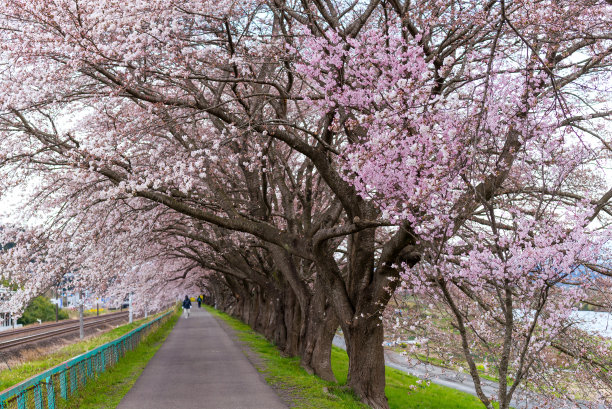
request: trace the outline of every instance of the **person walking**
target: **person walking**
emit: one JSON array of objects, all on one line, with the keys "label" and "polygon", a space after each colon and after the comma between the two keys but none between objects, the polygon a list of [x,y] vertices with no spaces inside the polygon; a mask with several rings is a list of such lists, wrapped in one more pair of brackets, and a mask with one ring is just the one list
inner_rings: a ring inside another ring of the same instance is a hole
[{"label": "person walking", "polygon": [[184,300],[182,304],[183,311],[186,319],[187,317],[188,319],[191,306],[191,302],[190,298],[186,295]]},{"label": "person walking", "polygon": [[202,301],[203,301],[201,296],[198,296],[197,300],[198,306],[198,308],[201,308]]}]

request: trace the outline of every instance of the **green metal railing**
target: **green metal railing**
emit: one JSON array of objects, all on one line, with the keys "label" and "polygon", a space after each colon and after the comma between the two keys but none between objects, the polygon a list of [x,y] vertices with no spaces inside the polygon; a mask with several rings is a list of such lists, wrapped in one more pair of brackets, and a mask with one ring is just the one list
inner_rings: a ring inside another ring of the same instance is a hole
[{"label": "green metal railing", "polygon": [[76,357],[8,389],[0,393],[0,409],[56,409],[58,397],[67,399],[87,384],[88,380],[95,377],[117,363],[120,358],[124,356],[126,352],[135,349],[143,338],[170,317],[171,310],[149,322],[142,325],[117,339]]}]

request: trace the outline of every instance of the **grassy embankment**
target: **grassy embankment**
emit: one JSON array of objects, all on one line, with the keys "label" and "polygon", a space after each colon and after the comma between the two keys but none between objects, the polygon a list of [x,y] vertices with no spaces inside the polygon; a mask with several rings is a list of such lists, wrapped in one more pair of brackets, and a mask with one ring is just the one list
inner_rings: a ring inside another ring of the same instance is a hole
[{"label": "grassy embankment", "polygon": [[[292,408],[301,409],[362,409],[366,408],[345,385],[348,371],[348,358],[345,351],[334,347],[332,353],[332,366],[339,384],[326,382],[317,377],[310,375],[299,366],[299,359],[282,357],[277,349],[260,335],[251,330],[247,325],[207,306],[208,311],[227,322],[236,332],[240,340],[247,344],[264,361],[258,370],[263,373],[268,383],[292,401]],[[452,389],[433,384],[429,386],[417,386],[418,378],[406,374],[400,371],[387,367],[386,374],[386,392],[391,409],[480,409],[484,407],[475,397]]]},{"label": "grassy embankment", "polygon": [[135,350],[127,352],[117,364],[98,376],[94,381],[88,382],[87,386],[81,390],[67,401],[60,400],[58,409],[108,409],[115,408],[137,380],[149,361],[161,346],[181,315],[178,309],[169,320],[143,340]]},{"label": "grassy embankment", "polygon": [[136,320],[131,324],[123,325],[97,336],[92,337],[85,340],[73,343],[45,356],[44,358],[32,360],[16,366],[12,365],[10,369],[4,363],[0,363],[4,368],[0,373],[0,390],[6,389],[59,364],[76,356],[80,355],[106,343],[118,338],[157,316],[152,316],[147,319]]}]

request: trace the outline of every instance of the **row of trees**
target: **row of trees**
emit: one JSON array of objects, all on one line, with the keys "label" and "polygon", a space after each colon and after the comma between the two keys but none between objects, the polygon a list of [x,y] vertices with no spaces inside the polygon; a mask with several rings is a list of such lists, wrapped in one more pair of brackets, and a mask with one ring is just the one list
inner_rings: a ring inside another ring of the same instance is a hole
[{"label": "row of trees", "polygon": [[[604,388],[600,398],[609,398],[610,346],[574,331],[570,313],[581,301],[609,306],[611,188],[608,177],[612,149],[608,124],[612,49],[610,6],[604,1],[412,1],[160,0],[116,2],[111,0],[6,0],[0,15],[0,193],[22,188],[32,191],[20,225],[2,229],[3,240],[24,243],[2,254],[3,273],[22,285],[8,305],[15,310],[68,272],[77,269],[76,287],[119,295],[131,290],[159,308],[189,292],[207,291],[218,306],[239,316],[320,377],[333,380],[330,363],[331,342],[338,325],[343,329],[349,357],[348,384],[363,401],[375,409],[388,408],[384,392],[383,313],[394,291],[400,285],[445,307],[456,328],[481,400],[488,407],[508,408],[518,385],[542,377],[542,355],[554,348],[572,359],[572,370]],[[483,394],[471,353],[477,343],[498,354],[499,392],[494,398]]]}]

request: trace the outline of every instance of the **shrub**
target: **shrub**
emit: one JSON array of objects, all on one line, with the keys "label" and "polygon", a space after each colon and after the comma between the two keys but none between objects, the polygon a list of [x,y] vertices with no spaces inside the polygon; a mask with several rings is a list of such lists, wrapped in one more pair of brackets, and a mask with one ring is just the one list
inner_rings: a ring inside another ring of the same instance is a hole
[{"label": "shrub", "polygon": [[[55,320],[55,305],[47,298],[43,296],[38,297],[34,298],[26,308],[21,318],[20,317],[16,323],[26,325],[36,322],[39,318],[42,322]],[[67,312],[63,310],[59,310],[58,316],[60,320],[69,318]]]}]

